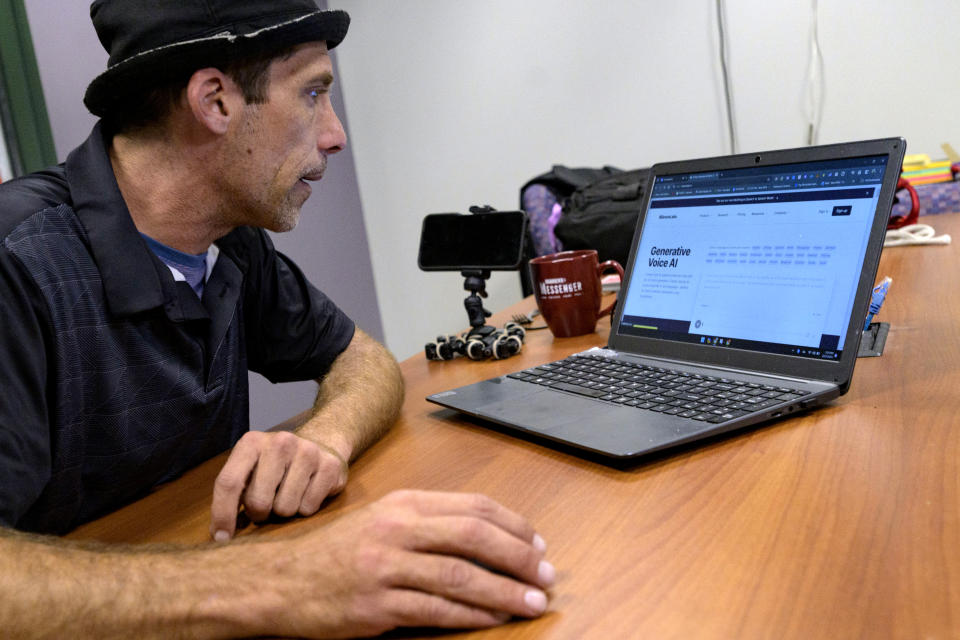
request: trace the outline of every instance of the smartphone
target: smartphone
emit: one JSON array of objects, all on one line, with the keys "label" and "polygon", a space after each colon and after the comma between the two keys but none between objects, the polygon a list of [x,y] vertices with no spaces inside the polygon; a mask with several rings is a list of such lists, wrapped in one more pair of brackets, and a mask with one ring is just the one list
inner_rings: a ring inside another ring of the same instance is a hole
[{"label": "smartphone", "polygon": [[422,226],[418,259],[419,269],[427,271],[498,270],[516,270],[521,266],[527,221],[527,214],[522,211],[496,211],[498,212],[464,214],[452,213],[438,213],[425,216]]}]

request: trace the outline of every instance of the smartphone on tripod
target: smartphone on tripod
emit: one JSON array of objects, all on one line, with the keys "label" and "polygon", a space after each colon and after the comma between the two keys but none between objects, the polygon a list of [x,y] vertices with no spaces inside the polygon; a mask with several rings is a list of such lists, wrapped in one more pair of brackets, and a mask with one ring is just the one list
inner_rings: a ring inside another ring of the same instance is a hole
[{"label": "smartphone on tripod", "polygon": [[522,264],[527,222],[527,214],[522,211],[495,211],[469,214],[449,213],[430,214],[424,217],[421,232],[418,262],[420,269],[426,271],[518,270]]}]

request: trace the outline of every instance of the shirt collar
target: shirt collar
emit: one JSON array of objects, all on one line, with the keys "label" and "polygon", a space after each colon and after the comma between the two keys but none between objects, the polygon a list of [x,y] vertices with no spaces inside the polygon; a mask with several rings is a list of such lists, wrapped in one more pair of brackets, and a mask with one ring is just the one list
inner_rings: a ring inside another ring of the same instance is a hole
[{"label": "shirt collar", "polygon": [[106,141],[99,122],[84,143],[69,154],[66,161],[66,176],[70,187],[74,210],[87,233],[92,253],[101,275],[108,306],[111,312],[120,315],[129,315],[164,305],[166,300],[161,273],[167,270],[165,266],[153,257],[135,226],[119,189],[106,148]]}]

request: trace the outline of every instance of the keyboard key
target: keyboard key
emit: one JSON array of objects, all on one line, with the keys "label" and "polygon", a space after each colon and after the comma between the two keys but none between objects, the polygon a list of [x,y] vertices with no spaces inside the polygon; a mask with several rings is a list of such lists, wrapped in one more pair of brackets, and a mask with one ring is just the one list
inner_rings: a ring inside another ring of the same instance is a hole
[{"label": "keyboard key", "polygon": [[568,383],[557,383],[554,388],[594,398],[598,398],[607,394],[607,392],[603,390],[591,389],[580,387],[576,385]]}]

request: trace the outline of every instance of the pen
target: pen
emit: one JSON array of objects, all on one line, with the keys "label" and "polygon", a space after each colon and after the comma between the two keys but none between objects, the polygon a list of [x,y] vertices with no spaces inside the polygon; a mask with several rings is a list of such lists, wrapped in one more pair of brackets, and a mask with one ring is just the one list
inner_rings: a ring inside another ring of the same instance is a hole
[{"label": "pen", "polygon": [[877,285],[873,289],[871,300],[868,313],[866,319],[863,329],[864,331],[868,329],[874,316],[880,309],[888,292],[892,279],[889,277],[886,277]]}]

